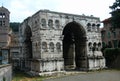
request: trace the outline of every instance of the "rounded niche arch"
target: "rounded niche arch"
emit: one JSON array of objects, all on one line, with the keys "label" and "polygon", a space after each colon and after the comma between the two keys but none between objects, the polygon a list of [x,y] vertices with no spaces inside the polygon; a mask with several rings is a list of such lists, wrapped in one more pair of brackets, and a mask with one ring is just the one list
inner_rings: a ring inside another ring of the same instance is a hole
[{"label": "rounded niche arch", "polygon": [[82,60],[80,59],[84,59],[84,58],[86,54],[86,32],[82,25],[74,21],[69,23],[64,27],[63,32],[63,37],[64,35],[63,40],[63,55],[65,67],[70,66],[74,66],[74,68],[81,68],[81,67],[86,65],[82,64]]},{"label": "rounded niche arch", "polygon": [[43,28],[46,28],[46,19],[44,18],[41,19],[41,24]]},{"label": "rounded niche arch", "polygon": [[92,25],[92,31],[95,31],[96,30],[96,26],[94,22]]},{"label": "rounded niche arch", "polygon": [[101,51],[102,45],[102,43],[100,41],[98,44],[98,51]]},{"label": "rounded niche arch", "polygon": [[52,42],[49,43],[49,48],[51,52],[54,52],[54,43]]},{"label": "rounded niche arch", "polygon": [[56,43],[56,48],[57,52],[61,52],[61,43],[59,42]]},{"label": "rounded niche arch", "polygon": [[60,27],[60,21],[59,20],[55,20],[55,26],[58,30]]},{"label": "rounded niche arch", "polygon": [[54,20],[50,19],[49,18],[48,23],[49,28],[53,28],[53,21]]},{"label": "rounded niche arch", "polygon": [[90,32],[91,30],[91,24],[89,22],[87,25],[87,31]]},{"label": "rounded niche arch", "polygon": [[45,52],[47,52],[47,42],[42,42],[42,50]]},{"label": "rounded niche arch", "polygon": [[89,51],[92,51],[92,42],[89,42],[88,45]]}]

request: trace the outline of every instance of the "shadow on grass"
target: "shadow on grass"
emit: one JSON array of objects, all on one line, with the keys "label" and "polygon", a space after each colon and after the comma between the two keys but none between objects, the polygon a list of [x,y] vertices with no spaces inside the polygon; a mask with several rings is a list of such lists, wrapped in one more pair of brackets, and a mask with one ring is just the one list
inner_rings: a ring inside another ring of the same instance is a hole
[{"label": "shadow on grass", "polygon": [[[42,81],[47,78],[49,77],[37,76],[31,76],[25,73],[26,72],[18,71],[14,71],[13,74],[13,80],[11,81]],[[115,71],[120,71],[120,68],[114,69],[116,68],[112,69],[114,68],[106,68],[106,69],[92,70],[85,72],[88,73],[93,72],[97,72],[110,71],[114,70]]]},{"label": "shadow on grass", "polygon": [[35,77],[30,76],[27,74],[21,71],[14,71],[13,73],[13,77],[12,81],[41,81],[46,77],[38,76],[33,76]]}]

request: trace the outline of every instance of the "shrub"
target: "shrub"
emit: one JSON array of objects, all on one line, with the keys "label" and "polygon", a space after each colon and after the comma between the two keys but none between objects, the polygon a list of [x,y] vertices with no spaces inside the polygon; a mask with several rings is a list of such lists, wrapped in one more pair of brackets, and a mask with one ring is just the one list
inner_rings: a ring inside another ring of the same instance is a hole
[{"label": "shrub", "polygon": [[6,79],[7,78],[3,77],[3,81],[6,81]]},{"label": "shrub", "polygon": [[107,48],[104,50],[104,54],[106,61],[106,65],[109,67],[111,67],[114,62],[116,59],[120,54],[120,48]]}]

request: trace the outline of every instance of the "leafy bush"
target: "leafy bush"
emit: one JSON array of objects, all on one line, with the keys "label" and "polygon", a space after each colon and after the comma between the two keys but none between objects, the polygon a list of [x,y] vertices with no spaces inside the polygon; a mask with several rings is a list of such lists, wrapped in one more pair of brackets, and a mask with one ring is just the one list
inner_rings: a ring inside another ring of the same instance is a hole
[{"label": "leafy bush", "polygon": [[3,77],[3,81],[6,81],[6,79],[7,78]]},{"label": "leafy bush", "polygon": [[106,65],[109,67],[111,67],[114,62],[116,59],[120,54],[120,48],[107,48],[104,50],[104,54],[106,61]]}]

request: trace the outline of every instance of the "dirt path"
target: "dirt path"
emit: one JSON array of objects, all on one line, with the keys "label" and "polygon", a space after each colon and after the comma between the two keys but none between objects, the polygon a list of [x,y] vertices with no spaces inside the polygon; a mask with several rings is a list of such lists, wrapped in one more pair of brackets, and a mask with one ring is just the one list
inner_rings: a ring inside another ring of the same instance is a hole
[{"label": "dirt path", "polygon": [[111,70],[113,71],[108,71],[94,72],[82,73],[68,76],[61,77],[52,79],[47,79],[43,81],[120,81],[120,71]]}]

